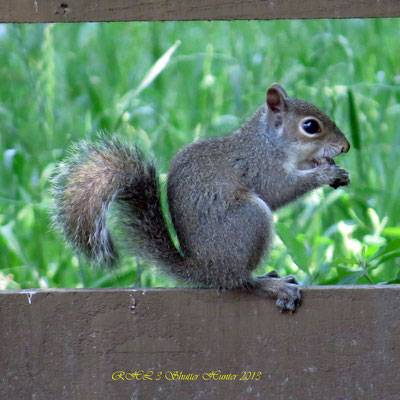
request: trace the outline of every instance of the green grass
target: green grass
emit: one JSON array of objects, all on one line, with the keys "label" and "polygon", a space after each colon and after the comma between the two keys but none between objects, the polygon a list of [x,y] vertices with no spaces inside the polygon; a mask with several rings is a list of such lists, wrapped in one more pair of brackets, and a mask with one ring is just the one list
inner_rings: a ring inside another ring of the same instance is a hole
[{"label": "green grass", "polygon": [[320,189],[278,212],[276,227],[278,236],[268,261],[260,269],[260,273],[274,268],[282,274],[295,273],[304,284],[400,282],[400,64],[400,20],[379,20],[318,21],[141,23],[34,25],[0,25],[0,288],[55,287],[93,287],[139,285],[146,286],[174,285],[172,281],[159,275],[153,267],[134,259],[125,259],[120,269],[112,272],[89,268],[84,260],[78,260],[55,233],[49,229],[49,178],[57,161],[61,160],[70,144],[80,138],[94,136],[97,131],[116,131],[127,140],[139,143],[142,148],[156,158],[162,172],[166,172],[173,154],[181,147],[200,137],[226,134],[235,128],[264,100],[267,87],[274,82],[280,82],[291,95],[311,101],[331,115],[352,143],[352,150],[337,161],[351,173],[352,185],[344,190]]}]

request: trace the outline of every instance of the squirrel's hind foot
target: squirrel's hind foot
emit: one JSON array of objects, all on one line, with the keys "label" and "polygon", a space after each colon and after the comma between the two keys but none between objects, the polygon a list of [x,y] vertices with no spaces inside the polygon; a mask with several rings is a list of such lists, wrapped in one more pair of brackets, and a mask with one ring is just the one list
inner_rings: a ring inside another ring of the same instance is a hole
[{"label": "squirrel's hind foot", "polygon": [[278,308],[282,312],[288,311],[290,313],[294,313],[301,303],[301,290],[294,276],[290,275],[283,278],[277,277],[277,272],[273,271],[268,274],[255,279],[255,285],[249,290],[252,292],[260,296],[276,298],[277,299],[276,303]]}]

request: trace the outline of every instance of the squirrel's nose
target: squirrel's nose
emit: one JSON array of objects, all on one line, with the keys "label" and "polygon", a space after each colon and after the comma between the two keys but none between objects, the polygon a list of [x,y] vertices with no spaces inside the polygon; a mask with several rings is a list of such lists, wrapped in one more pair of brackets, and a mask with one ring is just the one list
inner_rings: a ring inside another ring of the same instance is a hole
[{"label": "squirrel's nose", "polygon": [[347,141],[346,140],[346,145],[342,146],[341,151],[343,153],[347,153],[349,151],[350,147],[350,143]]}]

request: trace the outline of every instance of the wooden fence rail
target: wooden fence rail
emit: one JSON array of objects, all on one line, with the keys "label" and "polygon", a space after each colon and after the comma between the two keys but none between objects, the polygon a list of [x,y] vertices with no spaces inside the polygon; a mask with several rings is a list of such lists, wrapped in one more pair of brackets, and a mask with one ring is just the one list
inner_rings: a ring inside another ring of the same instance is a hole
[{"label": "wooden fence rail", "polygon": [[272,301],[239,292],[219,293],[213,290],[171,289],[54,290],[10,291],[0,292],[0,399],[58,399],[283,399],[372,399],[387,400],[400,398],[400,285],[389,286],[347,287],[314,287],[305,289],[303,304],[295,315],[280,314]]},{"label": "wooden fence rail", "polygon": [[217,0],[127,0],[1,0],[0,5],[0,22],[78,22],[101,21],[147,21],[188,20],[245,20],[250,19],[265,20],[278,19],[343,18],[400,17],[400,1],[396,0]]}]

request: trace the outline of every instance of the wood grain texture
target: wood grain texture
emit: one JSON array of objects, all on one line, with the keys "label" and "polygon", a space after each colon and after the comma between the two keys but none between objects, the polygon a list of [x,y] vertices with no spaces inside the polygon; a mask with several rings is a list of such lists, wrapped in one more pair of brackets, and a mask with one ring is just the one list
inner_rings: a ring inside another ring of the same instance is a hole
[{"label": "wood grain texture", "polygon": [[[212,290],[167,289],[137,290],[124,289],[0,292],[0,391],[2,399],[97,399],[258,399],[398,399],[400,391],[400,284],[386,287],[312,287],[304,290],[304,302],[295,315],[280,314],[272,301],[244,293],[218,293]],[[206,380],[201,376],[218,370],[223,374],[237,374],[240,378],[242,371],[261,372],[260,380],[243,381],[237,380],[230,381]],[[137,380],[112,380],[115,371],[135,372],[140,370],[162,372],[161,379]],[[164,374],[176,372],[199,374],[198,380],[168,380]]]},{"label": "wood grain texture", "polygon": [[396,0],[218,0],[117,0],[1,0],[0,5],[0,22],[77,22],[100,21],[130,21],[205,20],[242,20],[253,19],[260,20],[281,19],[340,18],[393,17],[400,17],[400,2]]}]

